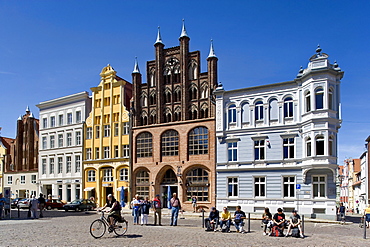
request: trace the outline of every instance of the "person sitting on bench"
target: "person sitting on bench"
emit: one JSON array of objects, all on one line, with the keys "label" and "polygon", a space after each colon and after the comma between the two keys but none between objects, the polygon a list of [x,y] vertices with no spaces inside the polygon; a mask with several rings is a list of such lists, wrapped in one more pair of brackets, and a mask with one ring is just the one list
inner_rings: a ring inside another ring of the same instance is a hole
[{"label": "person sitting on bench", "polygon": [[213,231],[211,230],[217,231],[218,224],[219,218],[219,211],[214,207],[212,207],[208,218],[206,219],[205,220],[206,231]]},{"label": "person sitting on bench", "polygon": [[[299,237],[296,235],[300,234],[298,235],[302,238],[304,238],[303,233],[302,235],[301,223],[301,219],[299,214],[297,214],[297,210],[293,210],[289,220],[289,224],[290,223],[288,227],[287,232],[285,236],[288,237],[290,233],[291,229],[293,229],[293,230],[292,236],[295,237]],[[297,233],[295,232],[298,230],[294,230],[294,229],[298,229],[299,233]]]}]

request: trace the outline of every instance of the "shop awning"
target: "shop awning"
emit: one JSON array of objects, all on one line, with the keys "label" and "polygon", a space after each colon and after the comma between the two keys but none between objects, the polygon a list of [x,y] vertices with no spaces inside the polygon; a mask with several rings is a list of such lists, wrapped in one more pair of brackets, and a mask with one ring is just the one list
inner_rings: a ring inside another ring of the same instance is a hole
[{"label": "shop awning", "polygon": [[83,190],[86,191],[90,191],[96,188],[94,187],[87,187]]}]

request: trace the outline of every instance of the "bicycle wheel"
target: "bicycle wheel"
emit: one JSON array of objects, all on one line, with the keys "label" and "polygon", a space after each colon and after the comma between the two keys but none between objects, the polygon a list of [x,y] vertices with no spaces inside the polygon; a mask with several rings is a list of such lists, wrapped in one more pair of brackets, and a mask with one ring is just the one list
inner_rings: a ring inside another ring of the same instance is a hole
[{"label": "bicycle wheel", "polygon": [[106,224],[100,219],[96,219],[98,220],[93,221],[90,227],[90,234],[95,238],[100,238],[105,234],[106,228]]},{"label": "bicycle wheel", "polygon": [[128,228],[128,224],[126,220],[125,220],[122,222],[117,221],[115,220],[114,226],[115,224],[114,231],[117,236],[122,236],[126,233]]}]

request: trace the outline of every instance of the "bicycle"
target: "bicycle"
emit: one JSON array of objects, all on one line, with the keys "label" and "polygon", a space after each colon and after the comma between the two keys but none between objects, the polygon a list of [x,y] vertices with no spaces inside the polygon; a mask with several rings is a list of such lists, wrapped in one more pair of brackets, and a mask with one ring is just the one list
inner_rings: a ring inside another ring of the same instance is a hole
[{"label": "bicycle", "polygon": [[[361,217],[360,224],[359,222],[359,227],[362,228],[364,227],[364,217]],[[370,222],[366,221],[366,227],[369,227],[369,223]]]},{"label": "bicycle", "polygon": [[128,222],[121,215],[121,218],[117,220],[115,218],[114,221],[113,227],[110,227],[110,224],[108,218],[104,216],[104,211],[101,211],[101,216],[100,218],[93,221],[90,226],[90,233],[95,239],[100,238],[105,234],[106,230],[107,226],[108,227],[108,231],[109,233],[113,232],[118,236],[122,236],[127,232],[128,226]]}]

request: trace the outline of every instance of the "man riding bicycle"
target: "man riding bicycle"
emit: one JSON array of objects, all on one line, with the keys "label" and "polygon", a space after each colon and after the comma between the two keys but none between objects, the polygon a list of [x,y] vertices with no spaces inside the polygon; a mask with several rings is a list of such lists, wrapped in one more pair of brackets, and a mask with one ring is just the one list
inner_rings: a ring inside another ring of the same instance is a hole
[{"label": "man riding bicycle", "polygon": [[116,200],[112,194],[109,194],[107,197],[107,201],[104,207],[99,210],[103,210],[107,207],[109,207],[110,208],[108,216],[108,219],[110,226],[109,232],[113,230],[114,220],[119,220],[121,217],[121,207],[120,203]]}]

